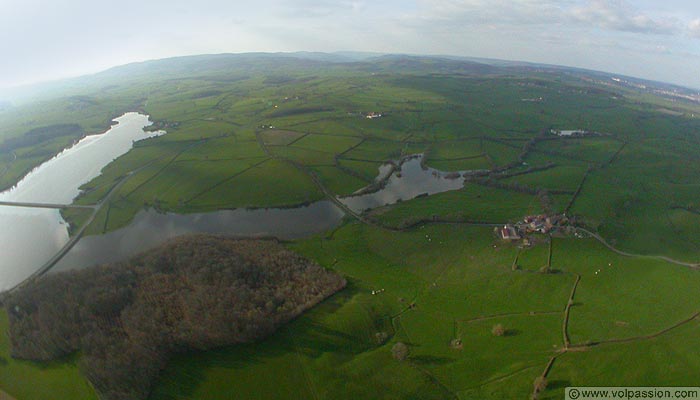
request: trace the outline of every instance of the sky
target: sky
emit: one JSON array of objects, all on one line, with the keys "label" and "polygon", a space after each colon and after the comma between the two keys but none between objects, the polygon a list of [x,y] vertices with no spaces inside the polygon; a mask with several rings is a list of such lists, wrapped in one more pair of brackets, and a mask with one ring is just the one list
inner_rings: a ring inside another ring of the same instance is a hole
[{"label": "sky", "polygon": [[318,51],[324,52],[345,51],[470,56],[545,63],[586,68],[679,84],[700,89],[700,1],[694,0],[390,0],[258,0],[254,1],[226,0],[0,0],[0,88],[88,74],[131,62],[185,55],[216,53]]}]

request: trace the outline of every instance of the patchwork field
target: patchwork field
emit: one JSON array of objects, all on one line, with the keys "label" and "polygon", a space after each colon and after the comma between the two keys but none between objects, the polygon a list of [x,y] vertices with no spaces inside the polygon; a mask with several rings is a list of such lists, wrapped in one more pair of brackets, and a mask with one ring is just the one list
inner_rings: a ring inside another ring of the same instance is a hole
[{"label": "patchwork field", "polygon": [[[700,128],[699,105],[655,97],[652,103],[637,91],[569,73],[490,69],[485,73],[447,67],[434,74],[435,60],[375,61],[356,65],[246,58],[208,70],[174,68],[132,76],[107,93],[102,88],[111,78],[100,79],[68,97],[44,100],[41,113],[28,104],[0,122],[1,137],[20,137],[32,127],[76,122],[88,133],[107,125],[116,112],[140,109],[168,134],[140,142],[128,153],[109,164],[98,178],[85,184],[77,204],[96,204],[121,181],[85,234],[98,234],[124,227],[144,208],[181,213],[207,212],[225,208],[290,207],[349,195],[376,182],[382,166],[422,152],[425,167],[466,174],[463,188],[428,196],[422,196],[350,216],[336,230],[284,244],[346,277],[349,286],[259,343],[176,355],[161,376],[151,399],[273,398],[278,399],[480,399],[529,398],[539,376],[548,382],[538,399],[561,399],[566,386],[696,386],[699,361],[700,233]],[[0,316],[0,389],[19,399],[96,398],[77,367],[80,354],[48,366],[11,359],[5,311]],[[571,229],[554,234],[535,234],[527,240],[502,241],[493,229],[534,214],[566,214]],[[8,185],[67,142],[65,137],[0,155],[0,184]],[[65,211],[65,219],[77,228],[88,218],[85,212]],[[582,137],[558,137],[551,130],[586,129]],[[72,110],[65,106],[76,96],[84,96],[84,109]],[[400,342],[409,353],[397,356]]]}]

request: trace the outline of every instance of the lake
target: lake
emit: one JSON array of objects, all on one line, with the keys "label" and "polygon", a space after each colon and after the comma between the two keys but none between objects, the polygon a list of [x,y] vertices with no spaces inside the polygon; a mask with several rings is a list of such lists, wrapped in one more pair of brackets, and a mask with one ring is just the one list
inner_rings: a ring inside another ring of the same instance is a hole
[{"label": "lake", "polygon": [[[15,202],[53,203],[64,204],[70,203],[79,194],[80,186],[99,175],[103,167],[116,158],[131,149],[135,141],[163,134],[164,132],[145,132],[143,128],[150,125],[148,116],[136,113],[127,113],[114,120],[116,124],[102,134],[87,136],[75,144],[33,170],[12,188],[0,193],[0,201]],[[28,277],[37,270],[69,241],[67,227],[58,210],[0,206],[0,253],[3,257],[0,261],[0,290],[9,289]]]},{"label": "lake", "polygon": [[58,271],[123,260],[163,243],[169,239],[188,233],[200,233],[223,234],[242,237],[268,237],[272,236],[282,239],[295,239],[330,230],[339,225],[345,213],[330,201],[320,201],[307,206],[283,209],[239,209],[197,214],[189,214],[159,213],[152,209],[141,211],[127,227],[103,235],[83,237],[56,265],[51,271]]},{"label": "lake", "polygon": [[[96,264],[120,261],[159,245],[174,237],[190,233],[209,233],[243,237],[276,237],[282,239],[295,239],[330,230],[340,225],[345,213],[331,201],[320,201],[307,206],[281,209],[236,209],[197,214],[160,213],[152,209],[140,211],[127,227],[102,235],[83,237],[56,265],[52,271],[60,271],[91,266]],[[338,199],[354,210],[359,211],[410,199],[425,193],[431,194],[462,188],[464,180],[461,174],[451,178],[446,177],[447,173],[421,166],[422,155],[405,158],[397,171],[389,175],[393,169],[392,163],[379,166],[377,179],[387,179],[385,186],[376,192]]]},{"label": "lake", "polygon": [[[464,184],[463,172],[445,172],[422,166],[422,154],[406,158],[401,164],[400,169],[389,176],[383,188],[378,191],[361,195],[338,198],[342,203],[355,212],[360,212],[405,200],[409,200],[421,195],[429,195],[462,188]],[[380,167],[380,176],[386,177],[387,173],[392,170]]]},{"label": "lake", "polygon": [[[84,237],[56,264],[52,271],[59,271],[123,260],[161,244],[171,238],[188,233],[209,233],[245,237],[277,237],[283,239],[295,239],[327,231],[339,226],[345,213],[331,201],[320,201],[303,207],[279,209],[238,209],[196,214],[161,213],[151,209],[139,212],[128,226],[107,234]],[[145,132],[144,128],[150,124],[148,116],[136,113],[128,113],[114,120],[118,123],[104,133],[87,137],[34,170],[13,188],[0,194],[0,201],[13,201],[68,204],[79,194],[79,187],[99,175],[101,169],[118,156],[127,152],[135,141],[158,135],[165,132]],[[68,242],[69,238],[66,225],[57,210],[0,206],[0,250],[4,256],[0,268],[0,290],[9,289],[28,277],[40,268]],[[417,196],[459,189],[464,185],[463,173],[448,173],[421,166],[422,154],[403,159],[394,173],[392,163],[379,166],[377,180],[386,180],[379,191],[337,199],[357,212],[411,199]]]}]

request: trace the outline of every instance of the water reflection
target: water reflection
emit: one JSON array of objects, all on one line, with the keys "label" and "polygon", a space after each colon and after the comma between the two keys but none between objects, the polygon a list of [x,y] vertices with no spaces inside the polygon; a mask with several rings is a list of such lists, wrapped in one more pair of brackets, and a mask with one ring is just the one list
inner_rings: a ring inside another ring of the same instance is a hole
[{"label": "water reflection", "polygon": [[462,188],[465,180],[459,172],[446,173],[432,168],[423,168],[421,164],[422,156],[417,156],[408,159],[401,165],[401,169],[390,176],[385,186],[379,191],[362,195],[345,197],[338,199],[354,211],[360,212],[389,204],[393,204],[400,200],[408,200],[424,194],[428,195]]},{"label": "water reflection", "polygon": [[[228,210],[198,214],[159,213],[153,210],[141,211],[129,226],[107,234],[82,238],[68,254],[54,267],[53,272],[124,260],[136,254],[163,243],[171,238],[190,233],[213,233],[244,237],[259,236],[273,236],[284,239],[294,239],[326,231],[338,226],[344,215],[343,211],[330,201],[321,201],[305,207],[284,209]],[[423,169],[420,156],[405,160],[400,169],[388,178],[386,185],[377,192],[363,195],[346,197],[339,200],[354,210],[358,211],[394,203],[400,199],[407,200],[422,194],[431,194],[462,188],[464,179],[460,173],[444,173],[431,168]],[[379,171],[381,178],[391,172],[392,166],[386,163]]]},{"label": "water reflection", "polygon": [[[101,169],[118,156],[127,152],[133,145],[134,141],[160,134],[163,132],[144,132],[143,127],[150,125],[147,115],[128,113],[114,120],[118,123],[103,134],[88,136],[35,169],[24,177],[15,187],[0,193],[0,201],[19,202],[54,203],[64,204],[71,203],[74,197],[78,195],[80,186],[99,175]],[[67,227],[57,210],[0,206],[0,253],[3,257],[0,261],[0,290],[8,289],[25,279],[37,270],[69,241]]]},{"label": "water reflection", "polygon": [[246,237],[273,236],[283,239],[293,239],[326,231],[338,226],[344,215],[343,211],[329,201],[321,201],[304,207],[285,209],[248,209],[226,210],[201,214],[189,214],[185,215],[169,213],[164,214],[149,210],[140,212],[129,226],[107,234],[82,238],[68,254],[54,267],[53,271],[85,267],[97,264],[123,260],[160,244],[173,237],[193,232],[223,234]]}]

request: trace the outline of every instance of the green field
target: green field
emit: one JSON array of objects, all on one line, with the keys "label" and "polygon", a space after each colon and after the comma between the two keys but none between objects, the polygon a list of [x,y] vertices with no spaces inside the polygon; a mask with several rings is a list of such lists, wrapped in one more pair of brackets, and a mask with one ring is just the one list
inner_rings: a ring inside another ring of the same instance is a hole
[{"label": "green field", "polygon": [[69,398],[79,400],[89,400],[98,398],[89,384],[83,377],[77,367],[78,356],[73,356],[66,360],[47,363],[37,363],[26,361],[14,360],[11,356],[11,347],[8,334],[8,315],[3,308],[0,312],[0,360],[0,389],[18,399],[36,400],[56,398]]},{"label": "green field", "polygon": [[[433,59],[339,64],[244,56],[228,64],[219,59],[207,68],[167,61],[157,69],[100,77],[62,96],[0,112],[0,137],[18,137],[31,128],[77,122],[87,133],[105,129],[111,117],[127,110],[142,110],[168,134],[138,143],[84,186],[78,204],[97,204],[119,180],[125,179],[86,232],[98,235],[127,225],[144,207],[183,214],[246,207],[290,207],[350,194],[374,182],[383,163],[424,152],[424,165],[444,171],[480,170],[460,189],[404,201],[347,218],[337,230],[287,243],[289,247],[348,278],[348,287],[261,342],[175,356],[152,393],[152,399],[274,398],[279,399],[482,399],[529,398],[535,381],[552,359],[547,388],[539,398],[560,399],[566,386],[696,386],[700,357],[698,347],[700,272],[685,265],[700,262],[700,121],[690,115],[700,113],[698,104],[655,97],[628,88],[594,83],[595,79],[579,74],[496,68],[485,74]],[[10,358],[6,313],[0,320],[0,389],[19,399],[95,398],[78,369],[79,355],[46,366]],[[544,212],[565,213],[576,225],[599,235],[536,235],[530,244],[500,241],[493,228]],[[17,157],[0,153],[0,184],[7,185],[68,143],[59,139],[17,150]],[[557,137],[550,129],[586,129],[598,134],[575,138]],[[393,360],[391,349],[398,341],[408,345],[410,353],[405,361]],[[68,211],[64,217],[76,227],[86,219],[86,213]],[[491,333],[498,323],[506,330],[502,336]],[[383,113],[382,118],[365,118],[371,112]]]},{"label": "green field", "polygon": [[[426,226],[402,233],[390,233],[353,223],[335,232],[332,238],[309,239],[292,246],[347,276],[353,286],[260,344],[178,358],[166,372],[153,398],[214,398],[221,393],[248,393],[265,374],[282,377],[279,386],[266,387],[261,393],[274,398],[297,398],[311,395],[326,398],[386,397],[391,398],[523,398],[529,393],[533,380],[542,372],[550,357],[559,357],[550,373],[553,385],[544,398],[562,398],[564,386],[588,384],[587,377],[601,370],[625,369],[624,379],[615,376],[614,384],[644,385],[650,375],[665,378],[679,385],[694,385],[694,373],[678,367],[666,376],[666,364],[673,363],[677,352],[684,352],[686,361],[697,365],[697,351],[693,349],[693,339],[682,345],[684,338],[694,335],[693,323],[667,334],[675,339],[672,351],[659,344],[653,355],[643,355],[646,341],[664,342],[666,337],[637,340],[637,358],[655,357],[642,369],[624,368],[635,364],[623,358],[632,344],[602,344],[583,351],[563,352],[562,319],[576,273],[582,276],[572,309],[568,330],[573,345],[603,340],[632,338],[652,334],[688,318],[698,310],[687,300],[698,288],[700,280],[693,271],[660,262],[620,257],[589,240],[555,239],[552,259],[556,274],[533,273],[547,259],[548,245],[542,244],[521,254],[520,271],[511,271],[511,263],[518,250],[495,239],[490,229],[453,225]],[[399,340],[410,344],[411,356],[406,363],[390,359],[390,347]],[[657,288],[675,287],[678,294],[664,299],[664,307],[659,307],[658,292],[639,282],[658,281]],[[593,270],[606,261],[612,261],[614,270],[596,277]],[[503,337],[493,337],[490,329],[499,322],[510,332]],[[573,370],[571,362],[589,359],[595,365],[589,374],[584,360]],[[377,332],[385,332],[391,336],[384,345],[374,339]],[[461,339],[462,348],[451,347],[453,339]],[[624,298],[614,297],[616,292],[626,293]],[[371,290],[385,289],[373,296]]]}]

